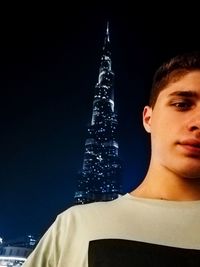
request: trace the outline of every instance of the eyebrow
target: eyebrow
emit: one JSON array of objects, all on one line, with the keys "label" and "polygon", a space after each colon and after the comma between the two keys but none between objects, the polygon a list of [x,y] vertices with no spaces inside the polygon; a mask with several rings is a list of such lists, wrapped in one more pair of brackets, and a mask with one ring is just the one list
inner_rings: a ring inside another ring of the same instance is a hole
[{"label": "eyebrow", "polygon": [[189,90],[187,91],[175,91],[169,94],[168,97],[175,96],[191,97],[196,97],[199,95],[194,91]]}]

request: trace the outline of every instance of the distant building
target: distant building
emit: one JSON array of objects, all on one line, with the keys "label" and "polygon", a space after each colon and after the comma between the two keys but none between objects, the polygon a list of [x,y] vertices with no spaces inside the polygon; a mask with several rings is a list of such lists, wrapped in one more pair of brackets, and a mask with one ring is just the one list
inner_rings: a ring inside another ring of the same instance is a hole
[{"label": "distant building", "polygon": [[34,248],[36,244],[36,241],[34,237],[30,235],[27,237],[1,243],[0,246],[0,267],[18,267],[22,265],[30,254]]},{"label": "distant building", "polygon": [[99,201],[108,201],[117,198],[122,192],[121,180],[122,174],[122,164],[118,154],[119,147],[118,142],[118,124],[117,115],[115,111],[114,94],[114,74],[112,70],[111,63],[110,38],[109,31],[109,25],[107,24],[106,34],[104,42],[103,51],[100,64],[98,81],[95,87],[95,93],[93,103],[93,107],[91,123],[88,129],[88,135],[85,144],[85,149],[82,169],[79,173],[77,189],[74,196],[75,204],[81,204]]}]

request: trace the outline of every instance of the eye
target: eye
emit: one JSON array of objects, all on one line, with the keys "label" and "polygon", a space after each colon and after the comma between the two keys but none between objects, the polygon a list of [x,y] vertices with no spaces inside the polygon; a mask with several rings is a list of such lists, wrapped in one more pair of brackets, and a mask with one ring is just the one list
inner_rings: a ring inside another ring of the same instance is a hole
[{"label": "eye", "polygon": [[192,105],[191,101],[178,101],[171,104],[177,109],[181,111],[187,110],[191,108],[192,106]]}]

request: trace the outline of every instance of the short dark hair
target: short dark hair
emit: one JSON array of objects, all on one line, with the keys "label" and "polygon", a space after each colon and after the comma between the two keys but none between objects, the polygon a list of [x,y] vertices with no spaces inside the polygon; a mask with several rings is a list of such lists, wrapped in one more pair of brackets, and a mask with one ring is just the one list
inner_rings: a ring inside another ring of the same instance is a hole
[{"label": "short dark hair", "polygon": [[200,70],[200,52],[194,51],[196,52],[187,53],[180,55],[178,55],[163,63],[157,70],[154,75],[149,101],[149,105],[153,108],[157,100],[159,94],[168,84],[176,81],[186,74],[191,71],[198,70]]}]

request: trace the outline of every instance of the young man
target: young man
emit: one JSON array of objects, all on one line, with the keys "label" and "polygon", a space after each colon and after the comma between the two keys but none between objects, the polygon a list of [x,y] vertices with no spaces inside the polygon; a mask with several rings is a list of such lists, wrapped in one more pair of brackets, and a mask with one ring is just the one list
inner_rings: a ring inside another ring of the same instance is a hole
[{"label": "young man", "polygon": [[140,186],[133,191],[113,201],[95,203],[72,207],[58,216],[56,220],[41,240],[36,248],[23,266],[28,267],[120,267],[135,267],[192,266],[200,266],[200,54],[192,53],[175,57],[160,67],[154,77],[149,106],[144,107],[143,118],[144,129],[151,134],[151,160],[147,174]]}]

